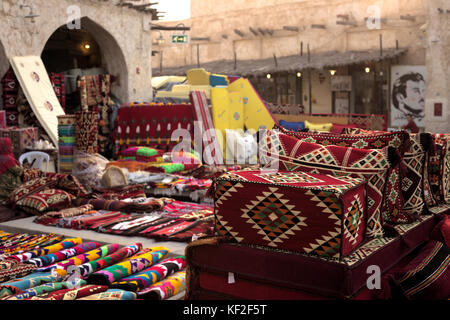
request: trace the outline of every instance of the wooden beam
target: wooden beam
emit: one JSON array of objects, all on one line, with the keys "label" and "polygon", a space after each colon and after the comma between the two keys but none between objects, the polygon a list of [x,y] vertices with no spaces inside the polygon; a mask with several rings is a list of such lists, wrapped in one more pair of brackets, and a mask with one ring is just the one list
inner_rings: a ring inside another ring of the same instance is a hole
[{"label": "wooden beam", "polygon": [[254,34],[252,35],[258,36],[258,31],[254,29],[251,27],[249,27],[250,32]]},{"label": "wooden beam", "polygon": [[283,26],[283,29],[288,31],[299,32],[299,28],[295,26]]},{"label": "wooden beam", "polygon": [[234,32],[241,37],[244,37],[245,35],[243,32],[238,29],[234,29]]}]

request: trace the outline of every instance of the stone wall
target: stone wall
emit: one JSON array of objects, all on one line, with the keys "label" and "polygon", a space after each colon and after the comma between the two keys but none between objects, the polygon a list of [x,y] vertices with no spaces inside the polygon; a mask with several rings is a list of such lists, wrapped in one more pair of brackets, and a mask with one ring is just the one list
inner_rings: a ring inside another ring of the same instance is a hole
[{"label": "stone wall", "polygon": [[[428,25],[427,30],[427,44],[428,48],[426,57],[427,63],[427,70],[426,105],[425,109],[426,113],[426,127],[429,131],[441,133],[446,133],[450,132],[450,4],[448,0],[430,0]],[[436,103],[442,103],[444,108],[442,117],[435,117],[434,112]]]},{"label": "stone wall", "polygon": [[[180,22],[191,27],[190,37],[210,37],[209,41],[193,41],[188,45],[170,45],[170,32],[161,32],[167,41],[157,49],[163,51],[163,66],[170,67],[197,63],[197,45],[199,43],[200,63],[223,59],[234,59],[234,51],[239,59],[259,59],[271,57],[275,54],[281,56],[299,54],[301,41],[310,44],[311,52],[363,50],[379,48],[379,35],[383,34],[383,47],[395,48],[397,39],[400,47],[409,47],[409,52],[399,63],[425,65],[425,35],[419,30],[427,21],[427,0],[332,0],[284,0],[214,1],[191,0],[191,18]],[[369,29],[364,19],[372,14],[371,6],[377,6],[384,21],[381,25],[381,29]],[[355,22],[357,26],[336,25],[337,15],[349,15],[349,20]],[[256,30],[260,28],[274,30],[272,35],[254,35],[249,28]],[[283,30],[283,26],[296,26],[300,32]],[[403,15],[416,16],[414,21],[399,19]],[[156,56],[153,63],[154,68],[159,67],[160,57]],[[325,29],[311,28],[313,24],[324,25]],[[233,29],[237,29],[244,33],[243,37],[236,34]],[[179,22],[171,22],[167,24],[175,25]],[[155,31],[154,39],[160,34]]]},{"label": "stone wall", "polygon": [[[151,79],[151,34],[148,30],[150,17],[130,8],[115,6],[108,2],[93,0],[36,0],[31,2],[35,13],[39,14],[34,23],[29,19],[24,17],[29,14],[29,8],[19,8],[22,1],[12,0],[0,0],[0,39],[7,57],[29,55],[36,55],[40,56],[47,41],[54,31],[68,22],[74,13],[68,10],[69,6],[76,5],[81,9],[81,26],[89,31],[100,46],[103,56],[104,68],[113,75],[118,77],[118,81],[113,87],[113,93],[124,101],[152,100]],[[0,50],[0,71],[4,70],[5,63]]]}]

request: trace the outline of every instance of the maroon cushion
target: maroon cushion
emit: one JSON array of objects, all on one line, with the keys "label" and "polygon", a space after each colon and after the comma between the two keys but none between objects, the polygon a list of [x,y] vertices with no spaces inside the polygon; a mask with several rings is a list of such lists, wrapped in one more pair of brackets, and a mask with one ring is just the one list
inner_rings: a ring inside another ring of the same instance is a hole
[{"label": "maroon cushion", "polygon": [[434,240],[430,240],[423,246],[415,258],[405,267],[401,270],[397,271],[394,276],[396,284],[400,287],[406,298],[411,299],[438,300],[450,298],[450,248],[443,243]]},{"label": "maroon cushion", "polygon": [[340,134],[344,132],[342,131],[347,128],[358,128],[358,126],[354,124],[348,124],[346,125],[333,123],[333,125],[330,131],[332,133],[336,133]]}]

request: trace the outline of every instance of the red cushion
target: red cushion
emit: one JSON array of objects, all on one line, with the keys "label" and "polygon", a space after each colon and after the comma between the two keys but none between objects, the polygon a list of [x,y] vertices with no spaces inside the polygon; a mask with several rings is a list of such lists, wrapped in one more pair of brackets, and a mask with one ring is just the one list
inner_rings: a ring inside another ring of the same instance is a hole
[{"label": "red cushion", "polygon": [[336,133],[341,134],[345,128],[358,128],[357,125],[353,124],[349,124],[345,125],[333,123],[333,125],[330,131],[332,133]]}]

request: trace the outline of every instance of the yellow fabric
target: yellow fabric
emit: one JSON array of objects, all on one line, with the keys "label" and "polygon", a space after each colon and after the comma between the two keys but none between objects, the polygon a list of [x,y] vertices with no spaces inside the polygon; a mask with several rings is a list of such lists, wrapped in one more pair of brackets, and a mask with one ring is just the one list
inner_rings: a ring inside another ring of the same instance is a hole
[{"label": "yellow fabric", "polygon": [[186,74],[189,85],[210,85],[210,72],[208,72],[203,68],[195,68],[187,71]]},{"label": "yellow fabric", "polygon": [[240,78],[229,85],[228,88],[230,92],[239,92],[242,96],[244,107],[244,122],[247,129],[253,129],[257,131],[260,129],[272,129],[275,123],[270,113],[255,90],[251,84],[248,79]]},{"label": "yellow fabric", "polygon": [[329,132],[331,129],[333,125],[332,123],[312,123],[306,120],[305,121],[305,128],[316,131],[320,131]]},{"label": "yellow fabric", "polygon": [[240,92],[229,92],[229,124],[228,129],[244,129],[244,106],[242,96]]}]

